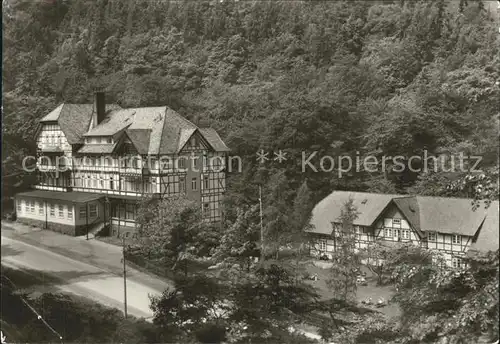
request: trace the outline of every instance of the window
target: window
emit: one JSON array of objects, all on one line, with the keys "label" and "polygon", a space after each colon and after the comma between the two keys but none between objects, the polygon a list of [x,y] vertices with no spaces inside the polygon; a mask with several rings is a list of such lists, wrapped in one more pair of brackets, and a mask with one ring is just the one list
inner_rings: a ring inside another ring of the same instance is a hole
[{"label": "window", "polygon": [[179,180],[179,185],[180,191],[181,193],[185,193],[186,191],[186,186],[185,179],[184,177],[180,177]]},{"label": "window", "polygon": [[453,235],[452,238],[452,243],[455,244],[461,244],[461,236],[459,235]]},{"label": "window", "polygon": [[67,208],[67,218],[69,219],[73,219],[73,214],[72,207],[70,206],[65,207]]},{"label": "window", "polygon": [[110,180],[109,185],[110,183],[110,189],[113,190],[114,188],[114,183],[113,176],[110,176]]},{"label": "window", "polygon": [[408,230],[404,230],[403,229],[402,234],[403,239],[410,239],[410,231]]},{"label": "window", "polygon": [[51,217],[55,217],[55,206],[54,204],[50,204],[50,215]]},{"label": "window", "polygon": [[32,200],[30,203],[31,208],[30,210],[34,215],[35,211],[35,201]]},{"label": "window", "polygon": [[128,220],[134,220],[135,218],[135,213],[134,204],[126,204],[126,211],[125,218]]},{"label": "window", "polygon": [[19,200],[17,200],[17,210],[18,212],[22,212],[22,202]]},{"label": "window", "polygon": [[392,229],[390,228],[385,228],[384,230],[385,234],[384,232],[385,235],[384,236],[386,237],[390,237],[394,236],[392,234]]},{"label": "window", "polygon": [[436,240],[436,233],[430,232],[428,232],[427,235],[427,240],[431,242],[435,242]]},{"label": "window", "polygon": [[132,162],[132,167],[137,169],[138,167],[139,169],[139,159],[135,157],[133,157],[131,158]]},{"label": "window", "polygon": [[181,169],[185,169],[186,164],[185,157],[178,157],[178,168]]},{"label": "window", "polygon": [[95,204],[90,204],[89,207],[89,216],[92,218],[97,217],[97,205]]},{"label": "window", "polygon": [[199,159],[198,157],[193,157],[193,169],[198,169]]},{"label": "window", "polygon": [[319,250],[323,252],[325,252],[327,249],[327,243],[326,239],[323,239],[319,240]]},{"label": "window", "polygon": [[204,176],[202,177],[203,179],[203,188],[205,189],[209,189],[209,180],[208,176]]},{"label": "window", "polygon": [[197,178],[192,178],[192,185],[191,183],[192,190],[197,190]]},{"label": "window", "polygon": [[393,219],[393,227],[399,228],[401,225],[401,219]]},{"label": "window", "polygon": [[161,163],[161,167],[162,171],[170,171],[172,168],[172,160],[168,157],[167,156],[165,161],[162,156]]},{"label": "window", "polygon": [[112,143],[112,138],[110,137],[107,138],[107,143]]},{"label": "window", "polygon": [[461,258],[457,257],[453,257],[455,258],[452,258],[452,267],[455,268],[460,268],[464,267],[464,263]]},{"label": "window", "polygon": [[79,217],[80,219],[84,219],[88,216],[87,215],[86,205],[82,206],[80,206],[79,211]]},{"label": "window", "polygon": [[58,214],[60,218],[64,218],[64,209],[63,205],[59,205],[58,208]]},{"label": "window", "polygon": [[208,203],[204,203],[203,206],[203,214],[206,218],[207,217],[210,215],[210,204]]}]

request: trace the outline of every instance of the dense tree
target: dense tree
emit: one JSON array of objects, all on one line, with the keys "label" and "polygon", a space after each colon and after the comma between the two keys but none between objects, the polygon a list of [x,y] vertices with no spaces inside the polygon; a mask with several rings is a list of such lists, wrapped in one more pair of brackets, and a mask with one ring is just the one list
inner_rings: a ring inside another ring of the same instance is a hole
[{"label": "dense tree", "polygon": [[356,233],[353,223],[358,216],[356,208],[353,204],[353,200],[349,200],[343,207],[339,220],[339,225],[334,225],[332,234],[336,249],[332,258],[332,266],[329,272],[330,277],[327,282],[329,287],[337,298],[345,302],[354,300],[357,286],[356,279],[360,265],[359,255],[355,251]]},{"label": "dense tree", "polygon": [[138,211],[137,221],[138,225],[138,247],[144,257],[170,267],[174,271],[179,269],[187,273],[188,261],[197,259],[212,254],[219,238],[219,232],[216,224],[212,224],[204,221],[201,216],[201,210],[198,204],[183,197],[174,197],[161,200],[146,199],[141,204]]},{"label": "dense tree", "polygon": [[493,341],[498,339],[498,316],[499,302],[497,290],[499,281],[498,268],[498,262],[499,256],[498,251],[466,259],[469,268],[462,271],[456,271],[440,268],[434,264],[401,264],[395,276],[400,281],[395,299],[399,302],[403,311],[402,326],[412,339],[420,341],[435,341],[443,337],[447,337],[450,343],[464,343],[472,341]]}]

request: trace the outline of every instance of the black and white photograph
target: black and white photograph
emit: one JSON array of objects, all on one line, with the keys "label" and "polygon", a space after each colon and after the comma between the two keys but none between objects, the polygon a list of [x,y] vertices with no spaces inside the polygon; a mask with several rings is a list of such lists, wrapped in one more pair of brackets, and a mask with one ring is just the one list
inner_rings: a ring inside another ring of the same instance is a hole
[{"label": "black and white photograph", "polygon": [[1,312],[0,317],[1,343],[114,344],[499,344],[500,0],[2,0]]}]

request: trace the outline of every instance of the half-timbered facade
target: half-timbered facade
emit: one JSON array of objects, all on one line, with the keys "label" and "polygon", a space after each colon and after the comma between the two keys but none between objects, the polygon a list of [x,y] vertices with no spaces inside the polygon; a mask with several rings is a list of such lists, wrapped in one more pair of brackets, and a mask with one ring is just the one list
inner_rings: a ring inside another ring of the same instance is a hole
[{"label": "half-timbered facade", "polygon": [[[210,221],[219,221],[221,217],[221,203],[225,190],[225,173],[226,155],[229,150],[213,128],[200,128],[167,107],[155,107],[123,109],[116,105],[104,105],[104,94],[97,92],[95,104],[63,104],[41,119],[37,137],[38,154],[37,163],[38,184],[34,186],[38,193],[29,192],[16,195],[19,209],[24,209],[23,204],[31,204],[33,198],[36,203],[45,195],[54,199],[61,198],[58,193],[69,193],[77,198],[84,194],[93,194],[102,206],[100,221],[111,226],[111,234],[134,235],[138,203],[145,197],[160,198],[183,195],[199,204],[204,218]],[[72,212],[66,207],[64,224],[71,226],[81,225],[79,217],[91,213],[81,211],[72,204]],[[27,222],[36,222],[42,214],[36,211],[18,212],[18,218]],[[43,227],[51,228],[50,214],[44,219]],[[56,216],[53,222],[61,222],[62,218]],[[61,199],[68,200],[67,195]]]},{"label": "half-timbered facade", "polygon": [[[357,217],[353,222],[356,239],[356,250],[364,249],[376,241],[382,241],[386,243],[408,243],[435,250],[440,252],[448,265],[454,267],[461,267],[463,258],[471,247],[492,247],[491,241],[498,250],[498,201],[487,207],[483,206],[474,210],[470,199],[392,195],[337,191],[324,198],[313,210],[310,233],[315,242],[312,248],[312,254],[331,256],[338,246],[337,238],[341,236],[342,227],[340,217],[346,203],[351,199],[357,212]],[[492,237],[485,240],[485,236]]]}]

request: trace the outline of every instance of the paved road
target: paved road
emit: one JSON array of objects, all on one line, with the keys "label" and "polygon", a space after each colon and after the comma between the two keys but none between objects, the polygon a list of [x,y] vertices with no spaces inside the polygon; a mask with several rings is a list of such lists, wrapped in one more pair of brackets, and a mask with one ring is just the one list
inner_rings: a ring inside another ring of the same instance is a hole
[{"label": "paved road", "polygon": [[[105,305],[123,310],[124,289],[123,278],[112,274],[99,268],[46,250],[2,235],[2,255],[1,263],[8,267],[21,270],[26,273],[36,275],[41,284],[39,290],[49,290],[56,289],[86,297]],[[127,280],[127,294],[128,314],[138,317],[151,318],[153,313],[149,308],[149,295],[159,295],[163,291],[154,289],[136,281]]]}]

